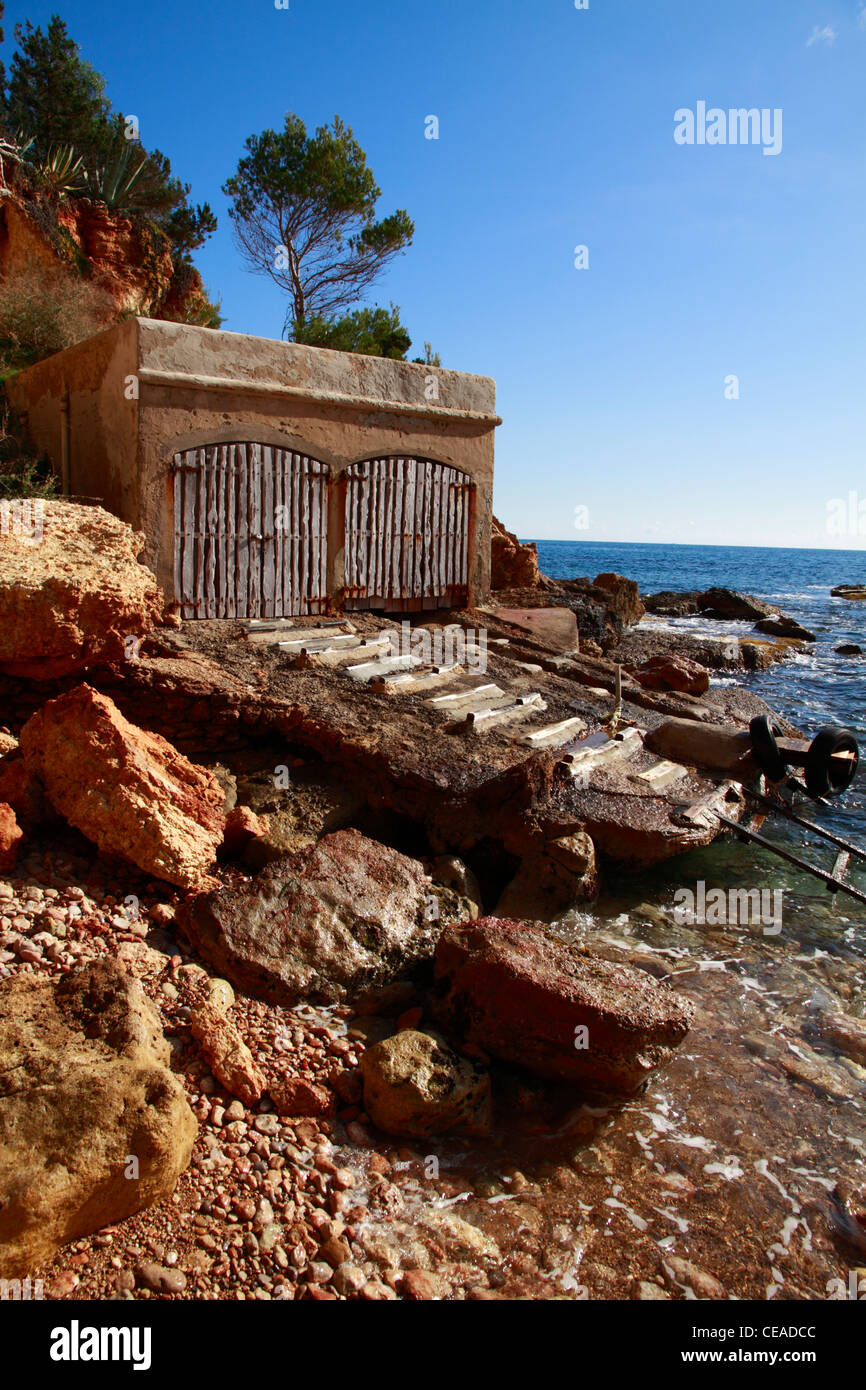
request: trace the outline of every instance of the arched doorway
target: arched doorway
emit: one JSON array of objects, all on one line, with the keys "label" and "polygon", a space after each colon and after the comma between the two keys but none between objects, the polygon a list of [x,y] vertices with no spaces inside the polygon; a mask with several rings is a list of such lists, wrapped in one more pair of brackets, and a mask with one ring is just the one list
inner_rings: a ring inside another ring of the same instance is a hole
[{"label": "arched doorway", "polygon": [[276,446],[243,441],[205,445],[174,454],[175,592],[183,618],[264,618],[319,613],[325,609],[327,577],[328,466],[314,458]]},{"label": "arched doorway", "polygon": [[345,529],[345,604],[354,609],[384,608],[409,611],[457,605],[468,601],[469,547],[472,483],[469,475],[443,463],[411,457],[388,456],[355,463],[346,470]]}]

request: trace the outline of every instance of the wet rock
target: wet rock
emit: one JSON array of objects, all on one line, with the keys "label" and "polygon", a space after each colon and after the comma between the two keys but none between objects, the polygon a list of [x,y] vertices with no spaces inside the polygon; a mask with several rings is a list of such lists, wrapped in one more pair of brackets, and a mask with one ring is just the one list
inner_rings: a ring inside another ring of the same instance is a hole
[{"label": "wet rock", "polygon": [[742,593],[725,588],[713,587],[698,595],[697,599],[701,615],[707,618],[725,621],[756,619],[779,615],[779,610],[776,606]]},{"label": "wet rock", "polygon": [[6,729],[0,729],[0,760],[4,759],[7,755],[16,750],[18,746],[18,739]]},{"label": "wet rock", "polygon": [[450,1292],[450,1286],[444,1277],[424,1270],[410,1270],[403,1273],[397,1282],[397,1288],[402,1297],[415,1301],[432,1301],[447,1298]]},{"label": "wet rock", "polygon": [[128,860],[155,877],[179,886],[199,886],[214,858],[223,833],[223,792],[213,775],[191,763],[163,738],[130,724],[108,697],[82,685],[43,706],[25,725],[21,733],[21,748],[29,771],[39,778],[53,807],[102,850]]},{"label": "wet rock", "polygon": [[406,1030],[369,1048],[361,1060],[364,1089],[364,1107],[373,1123],[387,1133],[416,1137],[452,1132],[480,1135],[489,1133],[491,1122],[491,1099],[489,1074],[453,1052],[438,1035]]},{"label": "wet rock", "polygon": [[850,643],[844,643],[834,649],[837,654],[848,656],[856,656],[863,655],[863,648],[856,644]]},{"label": "wet rock", "polygon": [[24,838],[23,833],[17,822],[15,813],[10,805],[0,801],[0,871],[7,871],[14,867]]},{"label": "wet rock", "polygon": [[470,916],[475,917],[480,916],[482,909],[482,898],[480,884],[475,874],[456,856],[443,855],[433,860],[433,876],[436,881],[449,888],[459,896],[467,900],[473,909]]},{"label": "wet rock", "polygon": [[757,630],[769,636],[790,638],[810,642],[817,641],[816,635],[793,619],[782,615],[760,619],[754,624]]},{"label": "wet rock", "polygon": [[136,640],[144,639],[161,619],[164,600],[153,575],[136,560],[145,538],[100,507],[84,506],[66,501],[41,501],[41,537],[36,544],[28,534],[0,533],[0,669],[9,675],[43,681],[85,671],[93,665],[124,660],[134,652]]},{"label": "wet rock", "polygon": [[862,601],[866,600],[866,585],[840,585],[831,589],[831,596],[838,597],[852,601]]},{"label": "wet rock", "polygon": [[866,1021],[840,1012],[833,1013],[827,1012],[820,1016],[819,1030],[822,1036],[833,1044],[846,1056],[861,1065],[866,1067]]},{"label": "wet rock", "polygon": [[487,1054],[524,1067],[540,1076],[566,1081],[590,1090],[628,1094],[634,1092],[683,1040],[694,1016],[693,1005],[666,986],[627,965],[596,959],[550,936],[541,924],[488,917],[478,922],[445,929],[436,949],[434,1012],[448,1034],[482,1048]]},{"label": "wet rock", "polygon": [[698,663],[682,656],[667,655],[654,657],[643,663],[634,671],[634,677],[644,688],[658,690],[668,690],[698,695],[705,693],[709,688],[709,671]]},{"label": "wet rock", "polygon": [[670,1287],[681,1290],[685,1288],[690,1289],[698,1299],[717,1300],[726,1299],[727,1295],[723,1285],[712,1275],[688,1261],[670,1254],[663,1260],[663,1269],[666,1280]]},{"label": "wet rock", "polygon": [[0,1172],[0,1276],[17,1278],[49,1260],[61,1245],[103,1228],[168,1197],[189,1162],[197,1126],[180,1083],[169,1068],[170,1051],[155,1010],[136,983],[109,959],[72,970],[59,983],[23,976],[0,985],[0,1149],[5,1157]]},{"label": "wet rock", "polygon": [[548,841],[525,856],[516,875],[506,887],[497,904],[497,916],[549,922],[578,904],[596,897],[599,887],[599,877],[593,840],[585,831]]},{"label": "wet rock", "polygon": [[643,596],[642,601],[647,612],[657,616],[674,617],[692,616],[699,613],[701,606],[699,602],[700,592],[696,590],[683,592],[669,591],[661,591],[657,593]]},{"label": "wet rock", "polygon": [[235,1026],[226,1016],[220,1007],[208,1002],[193,1010],[190,1019],[191,1030],[212,1073],[229,1093],[236,1096],[248,1106],[259,1100],[266,1087],[266,1078],[257,1065],[254,1057]]},{"label": "wet rock", "polygon": [[178,925],[202,956],[243,991],[284,1005],[311,998],[333,1001],[385,984],[432,953],[444,918],[431,911],[431,883],[417,862],[350,829],[326,836],[314,846],[269,865],[242,889],[201,894],[178,912]]}]

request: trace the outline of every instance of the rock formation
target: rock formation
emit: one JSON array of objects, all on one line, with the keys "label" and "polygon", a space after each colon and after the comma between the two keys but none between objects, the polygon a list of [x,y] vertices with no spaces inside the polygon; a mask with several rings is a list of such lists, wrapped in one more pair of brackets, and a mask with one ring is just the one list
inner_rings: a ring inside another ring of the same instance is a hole
[{"label": "rock formation", "polygon": [[152,574],[137,560],[144,538],[104,509],[48,499],[33,504],[36,526],[23,530],[13,525],[0,528],[0,672],[43,682],[84,671],[100,662],[119,662],[137,652],[137,645],[161,619],[164,598]]},{"label": "rock formation", "polygon": [[487,917],[475,923],[446,927],[437,946],[435,962],[436,1015],[447,1035],[482,1048],[487,1055],[521,1066],[539,1076],[572,1083],[590,1091],[630,1094],[636,1090],[685,1038],[693,1017],[693,1005],[640,970],[590,956],[554,938],[539,924]]},{"label": "rock formation", "polygon": [[492,589],[531,589],[539,587],[540,581],[536,543],[522,543],[493,516],[491,538],[491,585]]},{"label": "rock formation", "polygon": [[78,968],[58,982],[23,975],[0,986],[0,1274],[11,1279],[35,1272],[63,1244],[109,1225],[168,1197],[190,1159],[197,1126],[181,1085],[169,1068],[170,1052],[155,1010],[138,986],[114,962],[104,961]]},{"label": "rock formation", "polygon": [[324,836],[316,845],[268,865],[249,883],[233,892],[223,890],[201,894],[179,911],[178,925],[202,956],[244,992],[286,1005],[305,999],[337,1000],[383,984],[432,954],[442,922],[442,898],[417,862],[351,829]]},{"label": "rock formation", "polygon": [[125,719],[110,698],[83,684],[43,706],[21,730],[21,749],[28,771],[40,780],[54,809],[104,851],[128,860],[150,875],[183,888],[200,885],[213,862],[224,833],[223,791],[214,775],[190,762],[162,737],[136,727]]},{"label": "rock formation", "polygon": [[490,1130],[492,1117],[489,1073],[455,1054],[438,1035],[406,1029],[376,1044],[365,1052],[361,1064],[365,1110],[375,1125],[387,1133],[418,1138],[449,1132],[485,1136]]}]

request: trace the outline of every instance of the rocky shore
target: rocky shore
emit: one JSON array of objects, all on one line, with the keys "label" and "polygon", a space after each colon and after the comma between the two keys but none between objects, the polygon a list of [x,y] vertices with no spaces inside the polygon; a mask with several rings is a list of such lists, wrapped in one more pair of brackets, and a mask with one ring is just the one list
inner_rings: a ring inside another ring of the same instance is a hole
[{"label": "rocky shore", "polygon": [[[673,854],[713,839],[704,827],[675,828],[651,780],[660,764],[651,757],[562,784],[569,762],[543,751],[550,726],[581,725],[592,760],[617,754],[617,722],[653,729],[669,717],[737,727],[766,706],[745,691],[711,686],[712,642],[680,642],[640,621],[676,609],[764,625],[726,661],[740,668],[799,649],[811,636],[776,612],[730,590],[640,599],[634,583],[615,575],[558,583],[538,574],[531,550],[497,527],[490,609],[431,618],[486,631],[493,655],[486,679],[541,693],[546,720],[537,750],[497,723],[481,740],[469,723],[444,724],[423,698],[356,688],[337,662],[276,651],[236,624],[177,624],[136,556],[136,537],[99,509],[49,503],[46,550],[0,536],[0,687],[7,711],[0,752],[0,1279],[40,1281],[48,1299],[293,1299],[703,1298],[820,1296],[865,1219],[854,1157],[833,1139],[831,1159],[806,1138],[827,1098],[852,1115],[866,1094],[866,1033],[856,1010],[862,982],[853,961],[828,966],[819,1017],[782,1010],[772,1039],[742,1039],[725,959],[758,948],[729,932],[675,951],[665,914],[649,906],[617,934],[574,930],[583,906],[605,892],[635,853]],[[725,1047],[734,1068],[758,1068],[750,1113],[794,1079],[796,1097],[755,1122],[752,1149],[727,1102],[697,1135],[685,1117],[696,1066],[724,1070]],[[800,1176],[786,1176],[782,1204],[765,1154],[800,1143]],[[775,957],[764,940],[751,972],[797,971],[799,940]],[[747,1151],[757,1176],[754,1195],[732,1202]],[[705,796],[700,770],[682,769],[677,798]],[[781,1230],[776,1280],[763,1250]],[[352,631],[377,638],[382,626],[360,616]],[[732,1261],[731,1230],[744,1243]]]}]

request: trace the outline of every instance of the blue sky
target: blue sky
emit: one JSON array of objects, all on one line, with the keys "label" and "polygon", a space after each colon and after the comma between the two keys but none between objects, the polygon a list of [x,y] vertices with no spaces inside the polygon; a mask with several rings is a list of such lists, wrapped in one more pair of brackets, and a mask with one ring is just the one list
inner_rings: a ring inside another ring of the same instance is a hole
[{"label": "blue sky", "polygon": [[[503,425],[497,433],[495,509],[522,536],[568,539],[866,548],[866,183],[866,10],[859,0],[595,0],[581,11],[569,0],[291,0],[287,11],[268,0],[29,3],[6,3],[6,66],[14,21],[62,14],[87,59],[104,74],[114,107],[139,117],[144,143],[165,151],[197,201],[210,200],[221,228],[196,259],[232,330],[279,337],[285,306],[274,285],[244,271],[219,188],[236,166],[245,138],[297,111],[311,128],[339,114],[354,128],[383,191],[381,211],[405,206],[416,223],[415,245],[386,272],[373,298],[398,303],[418,353],[429,339],[446,366],[495,376]],[[677,145],[675,111],[707,106],[783,110],[783,150],[774,157],[751,145]],[[844,498],[846,519],[839,534],[827,533],[828,507]],[[440,139],[425,140],[425,116],[439,117]],[[577,245],[589,247],[589,269],[574,268]],[[739,399],[725,399],[726,377],[739,378]]]}]

